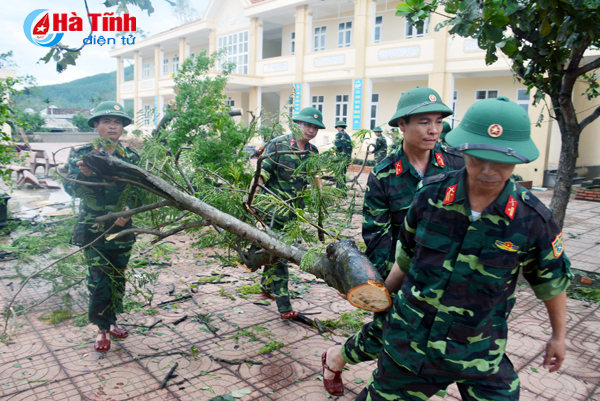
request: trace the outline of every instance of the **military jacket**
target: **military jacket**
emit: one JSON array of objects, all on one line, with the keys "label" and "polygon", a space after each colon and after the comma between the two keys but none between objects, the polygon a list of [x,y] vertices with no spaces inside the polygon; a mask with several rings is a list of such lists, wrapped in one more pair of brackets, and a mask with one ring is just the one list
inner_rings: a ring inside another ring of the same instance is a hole
[{"label": "military jacket", "polygon": [[465,189],[466,169],[461,169],[422,187],[416,195],[400,233],[396,260],[406,276],[384,326],[384,350],[398,363],[416,374],[469,378],[481,378],[497,372],[505,352],[507,337],[507,319],[514,304],[519,268],[523,266],[523,274],[538,298],[548,300],[561,293],[568,287],[571,278],[570,263],[565,254],[562,233],[552,217],[550,210],[528,191],[510,179],[497,199],[474,221]]},{"label": "military jacket", "polygon": [[[365,253],[385,280],[394,263],[395,251],[399,230],[416,192],[421,179],[418,171],[409,163],[400,146],[372,170],[369,176],[363,204],[363,212],[362,235],[367,247]],[[454,155],[444,152],[437,143],[431,152],[430,162],[424,176],[431,176],[462,168],[464,164],[462,156]]]},{"label": "military jacket", "polygon": [[387,154],[387,142],[383,136],[384,135],[380,135],[376,140],[373,151],[376,165],[380,163],[386,156]]},{"label": "military jacket", "polygon": [[351,158],[353,148],[351,139],[349,135],[343,130],[336,133],[336,135],[333,147],[338,152],[345,155],[350,162]]},{"label": "military jacket", "polygon": [[[95,218],[113,212],[128,184],[118,183],[116,187],[91,186],[69,182],[65,182],[64,187],[66,192],[70,195],[81,199],[79,216],[71,241],[72,245],[84,246],[93,241],[107,229],[113,225],[116,220],[110,220],[100,224],[95,223]],[[92,143],[77,148],[73,148],[68,163],[69,168],[68,177],[79,181],[96,182],[108,182],[95,175],[88,177],[82,174],[76,164],[86,154],[99,150],[103,146]],[[108,249],[122,249],[131,247],[135,241],[135,234],[129,234],[108,242],[105,237],[95,244]],[[123,154],[115,150],[112,156],[132,164],[137,164],[141,158],[135,152],[128,147],[123,147],[120,142],[118,145],[123,149]],[[124,194],[128,199],[121,200],[122,204],[133,208],[139,203],[136,188]],[[131,218],[124,227],[115,226],[109,234],[113,234],[132,227]]]},{"label": "military jacket", "polygon": [[[292,207],[301,208],[305,207],[303,200],[299,195],[308,182],[302,174],[293,174],[296,170],[309,155],[279,155],[264,159],[261,166],[261,176],[263,179],[266,187],[282,199],[290,203]],[[301,151],[298,147],[293,133],[280,136],[268,142],[262,155],[264,155],[278,151]],[[278,213],[276,218],[278,223],[282,223],[294,217],[289,211],[285,210]],[[318,149],[309,142],[304,149],[314,153],[318,153]]]}]

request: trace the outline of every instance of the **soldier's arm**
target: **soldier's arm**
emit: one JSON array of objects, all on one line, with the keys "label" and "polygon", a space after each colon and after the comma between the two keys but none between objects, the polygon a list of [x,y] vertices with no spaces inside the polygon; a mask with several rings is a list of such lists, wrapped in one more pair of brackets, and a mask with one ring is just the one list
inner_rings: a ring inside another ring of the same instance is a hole
[{"label": "soldier's arm", "polygon": [[[69,170],[68,168],[67,178],[80,181],[85,181],[87,177],[81,170],[82,167],[88,170],[85,166],[81,166],[83,165],[82,158],[78,150],[73,149],[69,157],[68,164]],[[74,183],[67,180],[64,184],[64,188],[67,193],[72,196],[77,196],[77,190],[81,184]]]},{"label": "soldier's arm", "polygon": [[401,286],[404,280],[406,273],[401,270],[397,263],[395,263],[390,273],[385,281],[385,284],[387,288],[389,293],[395,293]]},{"label": "soldier's arm", "polygon": [[563,291],[562,293],[548,300],[544,301],[549,316],[552,329],[552,334],[546,345],[543,363],[543,367],[552,372],[559,370],[566,356],[566,345],[565,341],[566,333],[566,291]]},{"label": "soldier's arm", "polygon": [[[362,234],[366,247],[365,255],[370,259],[373,264],[377,265],[387,260],[387,256],[392,246],[391,212],[386,197],[385,187],[383,183],[384,177],[380,179],[372,172],[369,175],[364,199],[363,212]],[[381,253],[380,258],[375,252]]]}]

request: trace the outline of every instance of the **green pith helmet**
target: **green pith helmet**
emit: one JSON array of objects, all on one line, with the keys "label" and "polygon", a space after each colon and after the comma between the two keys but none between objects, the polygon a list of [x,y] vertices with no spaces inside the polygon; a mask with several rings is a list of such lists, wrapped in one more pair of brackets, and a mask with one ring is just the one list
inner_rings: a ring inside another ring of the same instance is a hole
[{"label": "green pith helmet", "polygon": [[340,120],[336,122],[335,127],[335,128],[339,127],[346,128],[347,126],[346,122],[342,121],[344,120]]},{"label": "green pith helmet", "polygon": [[437,92],[430,88],[418,86],[405,92],[399,99],[396,112],[389,122],[389,125],[393,127],[397,127],[399,118],[415,114],[435,112],[441,112],[443,118],[453,114],[452,110],[442,102],[441,98]]},{"label": "green pith helmet", "polygon": [[293,118],[293,122],[304,122],[316,125],[320,128],[325,129],[325,127],[322,121],[323,121],[322,113],[318,109],[311,107],[306,107],[301,110],[297,116]]},{"label": "green pith helmet", "polygon": [[528,114],[522,107],[505,97],[497,97],[478,101],[469,108],[460,124],[449,133],[445,139],[449,145],[466,154],[480,159],[507,164],[517,164],[528,163],[538,158],[539,152],[530,135],[530,120]]},{"label": "green pith helmet", "polygon": [[383,132],[382,129],[378,126],[372,129],[374,130],[371,131],[376,132]]},{"label": "green pith helmet", "polygon": [[94,129],[94,123],[98,117],[105,116],[118,116],[123,118],[123,125],[124,127],[130,124],[132,120],[124,111],[124,107],[120,104],[114,101],[106,101],[101,103],[95,108],[92,116],[88,120],[88,125]]},{"label": "green pith helmet", "polygon": [[444,121],[443,122],[443,129],[440,135],[440,139],[444,139],[448,132],[449,132],[453,129],[452,128],[448,122]]}]

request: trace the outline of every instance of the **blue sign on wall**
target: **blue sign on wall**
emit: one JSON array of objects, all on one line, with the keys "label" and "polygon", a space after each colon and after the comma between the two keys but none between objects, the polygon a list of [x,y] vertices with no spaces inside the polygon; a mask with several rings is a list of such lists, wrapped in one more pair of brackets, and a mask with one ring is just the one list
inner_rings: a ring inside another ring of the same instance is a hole
[{"label": "blue sign on wall", "polygon": [[354,82],[353,110],[352,127],[353,130],[360,130],[361,128],[362,95],[363,79],[355,79]]},{"label": "blue sign on wall", "polygon": [[294,86],[294,112],[292,116],[297,117],[301,108],[301,100],[302,84],[297,82]]}]

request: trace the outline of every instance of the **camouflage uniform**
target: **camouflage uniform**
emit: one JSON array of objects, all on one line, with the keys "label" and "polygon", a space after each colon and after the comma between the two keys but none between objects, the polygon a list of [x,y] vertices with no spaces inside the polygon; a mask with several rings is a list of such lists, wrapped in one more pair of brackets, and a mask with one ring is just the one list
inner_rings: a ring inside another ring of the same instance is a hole
[{"label": "camouflage uniform", "polygon": [[382,134],[378,137],[377,138],[374,146],[373,153],[374,153],[375,165],[377,165],[386,157],[387,153],[387,143]]},{"label": "camouflage uniform", "polygon": [[[362,235],[367,248],[365,254],[385,281],[394,263],[396,245],[400,229],[421,180],[421,173],[408,162],[401,146],[372,170],[369,176],[364,200],[363,213]],[[387,311],[374,314],[373,322],[363,326],[362,330],[358,332],[348,339],[342,348],[342,354],[347,363],[353,364],[376,359],[382,346],[382,325]],[[432,150],[429,165],[425,173],[425,177],[463,168],[463,156],[446,153],[437,144]]]},{"label": "camouflage uniform", "polygon": [[456,381],[464,400],[517,400],[519,395],[519,381],[505,352],[507,336],[507,318],[514,304],[519,267],[523,265],[523,274],[539,299],[549,300],[565,291],[572,277],[569,259],[564,255],[563,237],[548,208],[530,193],[510,179],[498,197],[473,221],[465,189],[466,169],[426,179],[423,188],[418,191],[401,229],[396,261],[406,276],[384,324],[383,350],[372,378],[357,400],[424,400]]},{"label": "camouflage uniform", "polygon": [[[333,148],[339,153],[345,155],[347,159],[347,163],[344,169],[343,174],[344,180],[347,172],[347,167],[351,160],[352,156],[352,152],[353,148],[351,139],[349,135],[343,130],[336,133],[335,142],[334,140]],[[345,188],[345,183],[340,182],[337,184],[337,188]]]},{"label": "camouflage uniform", "polygon": [[[125,286],[124,274],[135,238],[132,233],[114,240],[108,240],[104,237],[83,252],[89,268],[88,287],[90,293],[89,308],[89,318],[92,323],[97,325],[100,330],[108,330],[111,324],[115,324],[116,314],[122,312],[122,302]],[[114,223],[113,219],[99,226],[94,222],[95,218],[116,210],[117,205],[127,185],[118,183],[116,187],[87,186],[66,181],[64,185],[67,194],[81,199],[79,218],[74,230],[71,245],[84,246],[92,242]],[[81,173],[76,163],[81,160],[84,155],[100,149],[101,145],[89,144],[72,150],[70,158],[68,162],[69,168],[68,178],[81,181],[96,182],[105,182],[96,175],[87,177]],[[114,157],[136,165],[140,159],[136,152],[118,143],[125,153],[113,152]],[[133,189],[125,204],[131,208],[135,207],[136,203],[135,189]],[[114,234],[133,226],[130,219],[124,227],[115,226],[109,234]]]},{"label": "camouflage uniform", "polygon": [[[262,164],[261,176],[265,182],[265,186],[279,197],[287,202],[294,208],[304,208],[304,200],[299,195],[308,182],[300,175],[293,176],[295,171],[309,155],[279,155],[264,160]],[[289,278],[288,263],[285,259],[281,259],[272,267],[265,266],[261,282],[261,290],[274,296],[280,313],[291,311],[292,307],[290,301],[288,287]],[[290,133],[276,138],[267,144],[264,155],[278,151],[299,151],[294,134]],[[287,210],[277,211],[275,218],[274,230],[281,230],[288,221],[295,219],[295,215]],[[313,153],[318,153],[318,149],[308,142],[305,149]]]}]

